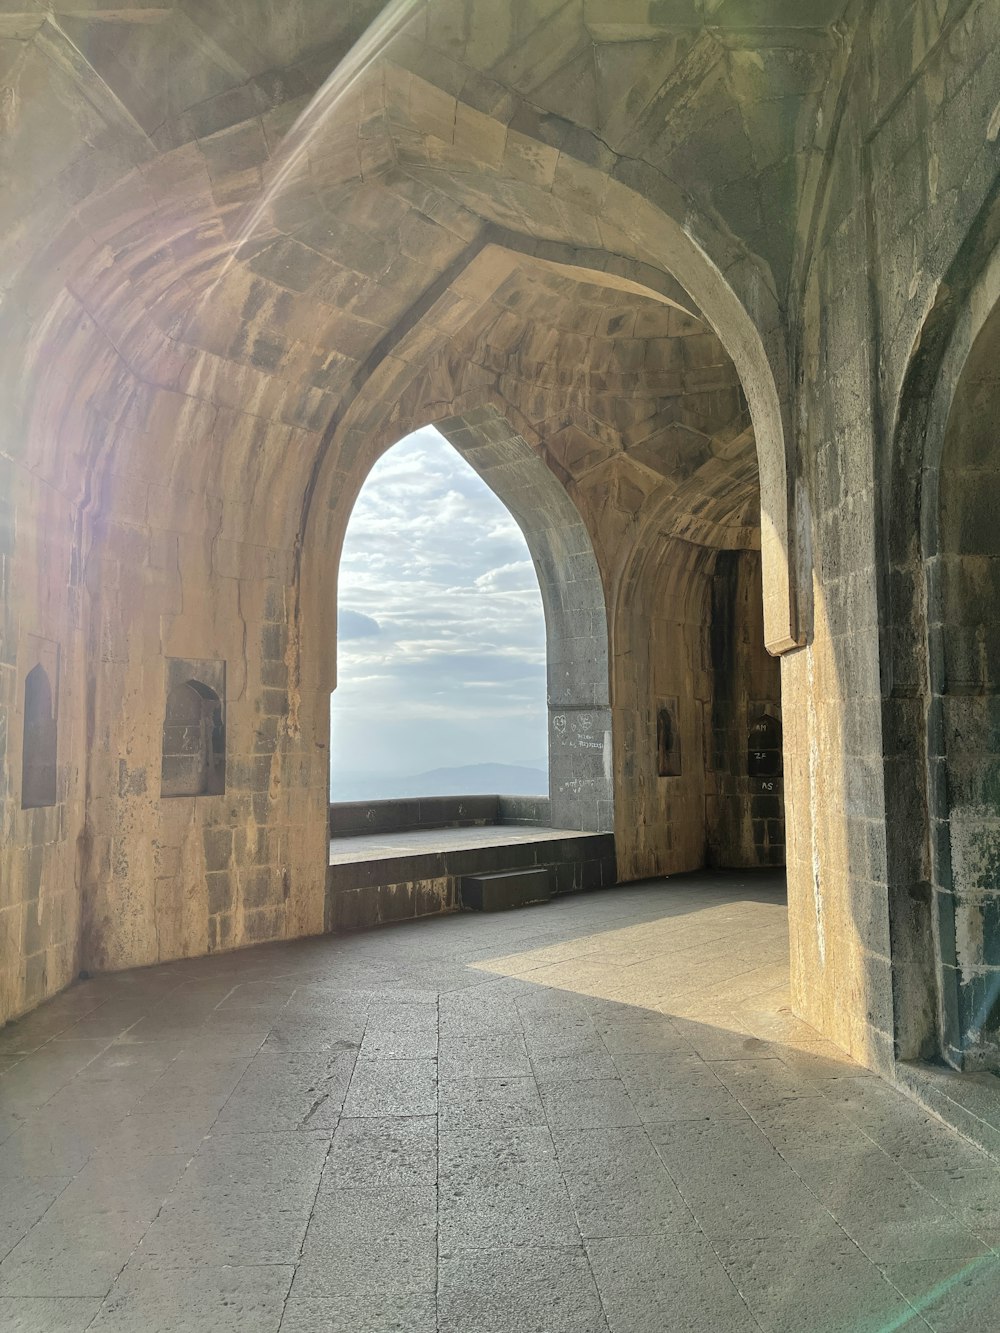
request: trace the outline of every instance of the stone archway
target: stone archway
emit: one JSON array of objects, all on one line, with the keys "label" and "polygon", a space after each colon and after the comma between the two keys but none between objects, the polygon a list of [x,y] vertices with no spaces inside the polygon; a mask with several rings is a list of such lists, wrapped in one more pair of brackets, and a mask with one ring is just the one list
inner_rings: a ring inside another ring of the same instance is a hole
[{"label": "stone archway", "polygon": [[[988,948],[982,861],[976,871],[963,835],[958,884],[954,875],[952,814],[975,843],[988,835],[979,800],[969,800],[984,778],[983,734],[962,741],[971,714],[989,710],[990,678],[968,660],[960,667],[956,647],[987,624],[981,595],[990,580],[967,582],[971,562],[991,559],[989,551],[973,551],[961,518],[973,473],[966,450],[997,410],[982,363],[996,353],[997,308],[1000,303],[1000,196],[993,192],[942,281],[913,349],[901,390],[883,490],[883,518],[889,571],[882,589],[884,626],[883,712],[886,735],[893,738],[886,755],[887,835],[897,1054],[902,1059],[942,1056],[960,1068],[996,1060],[996,1050],[981,1042],[993,973],[982,950]],[[957,634],[945,633],[945,618],[953,621]]]},{"label": "stone archway", "polygon": [[[328,436],[325,457],[309,496],[308,540],[304,545],[303,636],[320,613],[314,598],[329,586],[329,551],[339,549],[356,495],[376,458],[404,435],[430,422],[455,443],[520,521],[536,561],[549,623],[553,823],[596,830],[609,827],[612,769],[615,775],[616,830],[623,878],[693,869],[707,863],[755,866],[783,861],[781,793],[751,819],[747,767],[748,732],[757,715],[780,714],[779,671],[768,634],[760,455],[753,409],[728,349],[685,291],[641,264],[552,244],[538,245],[490,231],[490,242],[470,250],[411,327],[372,365],[349,408]],[[692,602],[690,651],[695,655],[710,614],[703,602],[723,576],[720,552],[738,552],[743,560],[730,583],[748,612],[739,630],[739,662],[716,663],[705,678],[738,670],[742,681],[725,724],[731,782],[720,780],[725,819],[708,820],[701,758],[715,691],[690,690],[685,679],[666,691],[648,649],[664,617],[659,566],[687,568],[688,556],[700,550],[706,559],[685,586]],[[656,751],[651,709],[662,693],[664,707],[676,696],[692,808],[663,803],[665,784],[649,768]],[[559,727],[580,728],[574,747],[592,752],[584,778],[607,813],[597,814],[567,756],[557,761],[562,743]],[[567,554],[578,566],[585,553],[584,583],[564,583]],[[601,738],[621,725],[612,762],[602,754]],[[632,633],[623,632],[628,607],[641,613]],[[336,664],[326,656],[328,678],[333,688]],[[603,689],[594,695],[596,663]],[[705,842],[710,823],[720,835]]]},{"label": "stone archway", "polygon": [[940,465],[926,497],[930,711],[929,759],[932,863],[937,904],[946,1047],[967,1067],[1000,1064],[1000,525],[1000,468],[997,463],[1000,400],[1000,307],[998,303],[978,332],[958,381],[949,414]]},{"label": "stone archway", "polygon": [[[604,590],[589,532],[563,486],[496,407],[486,406],[457,416],[447,416],[431,422],[509,510],[524,535],[537,575],[545,614],[548,730],[550,821],[553,827],[603,833],[614,828],[614,807],[607,623]],[[354,490],[351,507],[367,475],[367,471]]]}]

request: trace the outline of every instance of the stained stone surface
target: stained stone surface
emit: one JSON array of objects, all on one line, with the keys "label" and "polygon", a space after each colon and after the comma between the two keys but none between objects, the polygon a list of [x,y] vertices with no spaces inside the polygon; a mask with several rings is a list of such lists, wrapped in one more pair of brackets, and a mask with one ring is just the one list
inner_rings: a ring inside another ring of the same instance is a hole
[{"label": "stained stone surface", "polygon": [[503,916],[448,916],[354,936],[266,946],[216,959],[184,961],[83,982],[3,1031],[0,1076],[0,1327],[13,1333],[331,1333],[644,1333],[802,1330],[842,1333],[900,1327],[956,1333],[991,1327],[1000,1293],[1000,1167],[792,1016],[788,1005],[785,887],[775,874],[682,877],[564,899]]}]

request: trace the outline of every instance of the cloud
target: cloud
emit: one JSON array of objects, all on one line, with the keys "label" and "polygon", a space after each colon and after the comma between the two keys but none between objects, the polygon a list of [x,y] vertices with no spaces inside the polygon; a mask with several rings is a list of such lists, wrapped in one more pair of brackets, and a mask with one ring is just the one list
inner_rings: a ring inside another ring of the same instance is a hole
[{"label": "cloud", "polygon": [[478,588],[496,591],[521,592],[537,592],[537,578],[531,559],[507,563],[478,576],[475,582]]},{"label": "cloud", "polygon": [[544,763],[546,735],[544,616],[536,576],[522,533],[506,508],[436,430],[421,430],[395,446],[376,465],[357,500],[348,529],[340,569],[341,632],[338,643],[338,688],[333,697],[333,759],[343,767],[398,774],[477,762]]},{"label": "cloud", "polygon": [[338,641],[355,640],[376,637],[382,633],[378,620],[358,612],[345,608],[341,608],[338,613]]}]

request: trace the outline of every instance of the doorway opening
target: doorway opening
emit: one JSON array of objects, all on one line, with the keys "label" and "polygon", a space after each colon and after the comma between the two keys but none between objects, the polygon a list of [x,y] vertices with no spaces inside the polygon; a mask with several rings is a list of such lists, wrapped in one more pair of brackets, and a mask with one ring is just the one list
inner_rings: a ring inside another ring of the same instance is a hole
[{"label": "doorway opening", "polygon": [[538,581],[524,535],[499,499],[438,431],[430,426],[401,440],[374,465],[357,499],[342,551],[338,587],[338,685],[331,706],[331,800],[338,802],[497,794],[544,799],[548,792],[545,621]]}]

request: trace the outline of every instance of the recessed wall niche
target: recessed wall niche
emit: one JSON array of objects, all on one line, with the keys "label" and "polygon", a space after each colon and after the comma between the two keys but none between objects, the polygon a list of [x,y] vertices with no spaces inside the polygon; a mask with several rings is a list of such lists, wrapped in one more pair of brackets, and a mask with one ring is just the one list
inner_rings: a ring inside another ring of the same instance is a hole
[{"label": "recessed wall niche", "polygon": [[56,789],[57,727],[54,700],[54,685],[57,678],[55,649],[53,645],[49,663],[38,661],[28,673],[24,682],[21,793],[21,807],[28,810],[56,805]]},{"label": "recessed wall niche", "polygon": [[165,703],[162,742],[161,797],[170,798],[223,794],[225,790],[226,751],[225,742],[225,662],[167,658],[165,674]]},{"label": "recessed wall niche", "polygon": [[680,737],[678,723],[678,702],[677,698],[659,700],[656,713],[657,760],[659,776],[680,776],[682,772]]}]

